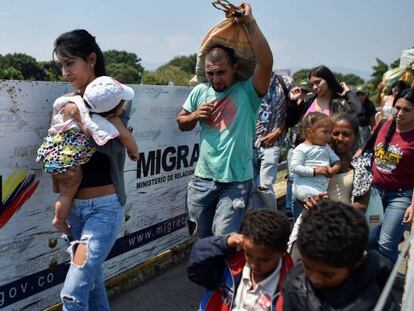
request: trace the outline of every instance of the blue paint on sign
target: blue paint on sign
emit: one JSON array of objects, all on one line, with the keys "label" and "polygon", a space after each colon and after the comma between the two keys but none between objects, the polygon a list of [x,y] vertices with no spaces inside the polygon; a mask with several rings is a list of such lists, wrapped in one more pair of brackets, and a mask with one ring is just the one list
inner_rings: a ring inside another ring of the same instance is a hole
[{"label": "blue paint on sign", "polygon": [[[60,284],[64,282],[69,265],[69,261],[41,271],[4,285],[0,286],[0,309]],[[116,243],[107,258],[107,260],[120,255],[144,245],[185,227],[187,217],[183,214],[165,221],[148,227],[121,238],[117,239]]]}]

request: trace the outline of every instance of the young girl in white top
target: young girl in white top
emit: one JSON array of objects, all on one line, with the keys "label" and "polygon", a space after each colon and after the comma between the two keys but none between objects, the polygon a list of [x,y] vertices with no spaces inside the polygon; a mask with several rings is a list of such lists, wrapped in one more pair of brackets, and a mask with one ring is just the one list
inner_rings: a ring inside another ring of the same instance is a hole
[{"label": "young girl in white top", "polygon": [[293,152],[291,164],[291,170],[294,175],[293,193],[297,202],[301,207],[306,199],[327,191],[329,178],[336,174],[340,169],[340,159],[334,152],[329,145],[331,137],[332,121],[328,116],[320,112],[312,112],[307,115],[301,123],[302,131],[306,140],[297,146]]},{"label": "young girl in white top", "polygon": [[[67,170],[78,169],[83,164],[87,163],[95,151],[94,141],[97,145],[103,145],[110,139],[118,138],[127,150],[130,159],[136,162],[139,158],[139,152],[138,147],[131,132],[124,126],[119,117],[122,112],[125,100],[132,100],[135,92],[129,87],[120,83],[113,78],[102,76],[92,81],[86,88],[83,98],[79,95],[69,96],[63,96],[57,99],[54,104],[51,125],[47,136],[38,150],[36,162],[43,162],[43,167],[46,172],[51,173],[55,188],[60,194],[55,205],[55,216],[52,222],[55,227],[63,233],[68,234],[68,227],[66,219],[80,183],[73,184],[73,179],[64,177]],[[70,116],[64,115],[64,107],[69,103],[74,103],[80,112]]]}]

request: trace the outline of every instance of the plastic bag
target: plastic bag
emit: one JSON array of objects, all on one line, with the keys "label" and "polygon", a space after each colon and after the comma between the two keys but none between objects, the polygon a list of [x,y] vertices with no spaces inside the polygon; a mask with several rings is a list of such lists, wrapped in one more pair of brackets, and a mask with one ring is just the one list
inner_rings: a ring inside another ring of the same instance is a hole
[{"label": "plastic bag", "polygon": [[371,189],[369,201],[365,215],[368,225],[370,228],[374,228],[382,224],[383,219],[384,215],[384,211],[381,198],[379,194],[376,189],[373,187]]},{"label": "plastic bag", "polygon": [[409,49],[403,50],[402,54],[400,58],[400,63],[399,67],[401,68],[412,67],[410,68],[414,70],[414,48]]},{"label": "plastic bag", "polygon": [[413,72],[410,67],[400,68],[402,67],[398,67],[393,69],[392,69],[384,73],[382,81],[384,85],[388,88],[390,88],[392,84],[396,81],[401,80],[405,82],[409,85],[411,85],[412,84],[414,79]]}]

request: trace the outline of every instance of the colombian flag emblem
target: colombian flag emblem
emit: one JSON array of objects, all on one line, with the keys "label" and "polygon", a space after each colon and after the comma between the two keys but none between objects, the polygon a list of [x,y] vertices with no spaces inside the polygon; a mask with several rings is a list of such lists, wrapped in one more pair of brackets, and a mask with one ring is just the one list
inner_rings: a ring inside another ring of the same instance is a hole
[{"label": "colombian flag emblem", "polygon": [[1,186],[1,194],[2,200],[0,208],[0,229],[11,219],[15,212],[19,210],[28,199],[29,199],[36,189],[39,183],[39,180],[35,178],[35,174],[33,174],[26,170],[20,169],[14,171],[5,178],[5,176],[0,176]]}]

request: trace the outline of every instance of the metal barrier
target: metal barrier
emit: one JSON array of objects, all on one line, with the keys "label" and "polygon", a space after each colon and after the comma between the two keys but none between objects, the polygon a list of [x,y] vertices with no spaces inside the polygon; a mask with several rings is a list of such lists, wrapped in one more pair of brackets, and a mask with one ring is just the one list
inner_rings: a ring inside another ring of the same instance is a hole
[{"label": "metal barrier", "polygon": [[[383,310],[388,297],[391,293],[391,291],[398,274],[398,270],[400,267],[411,246],[414,245],[414,232],[411,230],[409,237],[403,244],[399,255],[397,261],[394,266],[382,292],[375,307],[374,311],[381,311]],[[414,260],[411,255],[408,267],[408,271],[406,277],[404,293],[402,310],[414,310],[414,289],[413,285],[414,277]]]},{"label": "metal barrier", "polygon": [[409,245],[409,250],[408,265],[405,284],[404,293],[402,301],[402,311],[409,311],[414,310],[414,232],[412,231],[411,230],[409,240],[407,241]]}]

